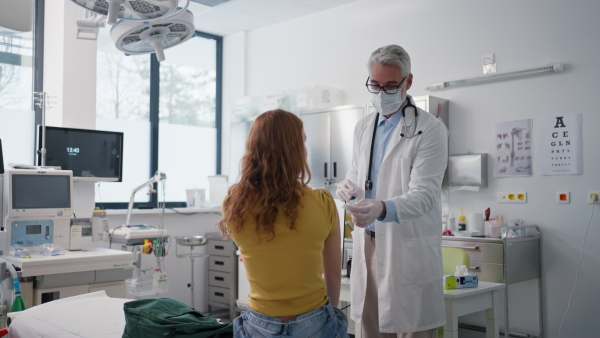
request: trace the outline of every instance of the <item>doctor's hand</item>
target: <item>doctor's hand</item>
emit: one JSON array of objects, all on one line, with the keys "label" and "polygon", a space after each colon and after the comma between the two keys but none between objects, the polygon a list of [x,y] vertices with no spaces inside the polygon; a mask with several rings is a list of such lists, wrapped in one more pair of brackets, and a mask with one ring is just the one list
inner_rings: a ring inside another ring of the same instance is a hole
[{"label": "doctor's hand", "polygon": [[362,199],[357,203],[353,205],[347,204],[343,205],[343,208],[350,212],[354,225],[363,228],[369,225],[374,222],[376,218],[385,216],[384,204],[381,200],[367,199]]},{"label": "doctor's hand", "polygon": [[337,197],[344,202],[349,202],[353,197],[358,198],[361,191],[350,179],[345,179],[339,183],[336,192]]}]

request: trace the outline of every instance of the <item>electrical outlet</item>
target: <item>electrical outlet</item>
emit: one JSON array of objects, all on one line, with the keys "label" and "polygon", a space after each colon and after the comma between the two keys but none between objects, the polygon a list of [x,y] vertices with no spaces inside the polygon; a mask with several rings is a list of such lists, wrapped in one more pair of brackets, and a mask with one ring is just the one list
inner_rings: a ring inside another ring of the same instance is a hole
[{"label": "electrical outlet", "polygon": [[570,203],[570,196],[569,192],[557,192],[557,202],[561,204],[566,204]]},{"label": "electrical outlet", "polygon": [[497,195],[497,201],[500,203],[526,203],[527,201],[527,193],[525,192],[498,192]]},{"label": "electrical outlet", "polygon": [[588,203],[592,204],[596,204],[600,203],[599,198],[599,193],[597,192],[588,192]]},{"label": "electrical outlet", "polygon": [[514,195],[516,195],[516,201],[514,202],[521,203],[526,203],[527,201],[527,193],[525,192],[518,192]]}]

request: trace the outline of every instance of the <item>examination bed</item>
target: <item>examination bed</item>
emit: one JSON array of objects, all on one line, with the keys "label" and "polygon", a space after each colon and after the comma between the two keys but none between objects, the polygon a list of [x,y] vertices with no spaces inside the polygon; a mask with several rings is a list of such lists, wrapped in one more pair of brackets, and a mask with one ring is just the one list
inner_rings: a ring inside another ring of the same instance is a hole
[{"label": "examination bed", "polygon": [[104,291],[91,293],[57,300],[33,307],[24,311],[9,314],[9,328],[8,337],[39,338],[101,337],[106,338],[117,337],[140,338],[169,336],[170,337],[224,338],[233,337],[232,323],[223,323],[176,300],[168,298],[134,300],[108,297]]},{"label": "examination bed", "polygon": [[7,337],[24,338],[42,337],[46,338],[97,337],[121,337],[124,331],[125,319],[123,308],[124,303],[131,301],[131,299],[115,298],[108,297],[104,291],[90,293],[57,300],[33,307],[24,311],[9,314],[9,332]]}]

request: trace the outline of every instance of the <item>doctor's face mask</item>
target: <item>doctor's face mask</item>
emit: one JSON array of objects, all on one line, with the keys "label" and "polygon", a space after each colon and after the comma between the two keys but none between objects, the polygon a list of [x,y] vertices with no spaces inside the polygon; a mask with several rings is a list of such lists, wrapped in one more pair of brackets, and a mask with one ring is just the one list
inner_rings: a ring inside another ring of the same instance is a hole
[{"label": "doctor's face mask", "polygon": [[394,113],[399,110],[405,98],[402,94],[402,90],[401,90],[394,94],[388,94],[382,90],[378,93],[372,93],[371,96],[372,96],[371,101],[376,111],[383,115],[388,115]]}]

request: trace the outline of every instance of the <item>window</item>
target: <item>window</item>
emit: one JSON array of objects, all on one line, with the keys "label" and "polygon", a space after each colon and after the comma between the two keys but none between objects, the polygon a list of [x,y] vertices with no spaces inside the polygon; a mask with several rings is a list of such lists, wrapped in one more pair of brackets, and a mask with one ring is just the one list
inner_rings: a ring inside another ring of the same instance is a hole
[{"label": "window", "polygon": [[181,45],[165,51],[166,60],[160,62],[159,115],[159,135],[158,168],[167,174],[166,201],[186,201],[186,189],[195,188],[208,188],[207,176],[217,174],[217,121],[215,112],[217,107],[217,66],[217,40],[205,37],[195,37]]},{"label": "window", "polygon": [[[115,47],[109,35],[109,29],[101,29],[98,36],[97,58],[96,121],[96,130],[124,132],[123,169],[123,179],[120,183],[104,182],[98,183],[96,201],[104,203],[128,202],[132,189],[149,179],[151,170],[150,163],[150,61],[149,55],[131,56],[126,56]],[[141,202],[148,202],[148,196],[139,192],[135,200]]]},{"label": "window", "polygon": [[[4,159],[4,163],[19,163],[33,165],[34,161],[33,151],[35,147],[34,141],[35,137],[35,114],[32,100],[34,88],[35,53],[34,32],[19,32],[0,26],[0,136],[2,140]],[[38,18],[34,18],[34,26],[39,27],[35,22]]]},{"label": "window", "polygon": [[[221,70],[221,38],[197,32],[197,36],[178,46],[165,50],[166,60],[159,63],[153,55],[126,56],[115,48],[107,30],[102,30],[98,36],[97,117],[96,130],[124,131],[124,162],[123,183],[100,182],[97,190],[96,203],[104,208],[126,208],[132,189],[147,181],[158,169],[167,175],[165,194],[168,207],[185,206],[186,189],[201,188],[208,190],[207,176],[220,173],[220,121],[221,97],[220,92]],[[156,205],[157,196],[138,193],[135,197],[136,204]]]}]

